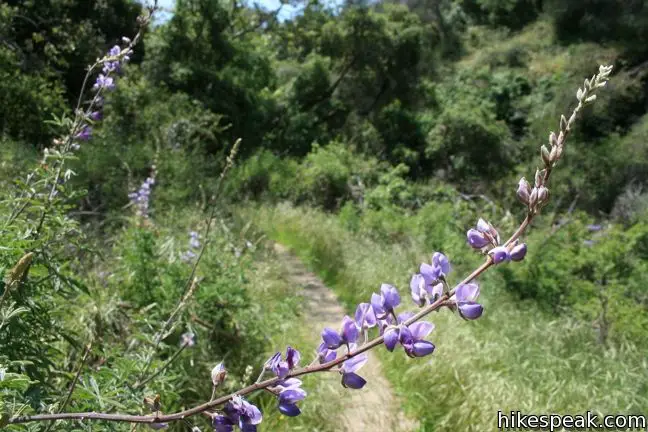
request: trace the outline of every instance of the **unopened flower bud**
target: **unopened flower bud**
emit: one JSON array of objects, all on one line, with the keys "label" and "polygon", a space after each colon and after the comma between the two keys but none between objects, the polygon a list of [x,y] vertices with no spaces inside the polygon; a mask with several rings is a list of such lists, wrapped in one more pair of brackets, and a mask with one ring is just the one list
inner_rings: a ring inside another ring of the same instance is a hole
[{"label": "unopened flower bud", "polygon": [[558,151],[559,147],[558,146],[554,146],[556,147],[553,147],[550,153],[549,158],[550,164],[547,165],[549,165],[555,163],[558,159]]},{"label": "unopened flower bud", "polygon": [[476,249],[480,249],[488,245],[489,241],[483,233],[475,229],[470,229],[467,233],[467,239],[470,246]]},{"label": "unopened flower bud", "polygon": [[131,43],[131,39],[125,36],[122,37],[122,42],[125,44],[129,44]]},{"label": "unopened flower bud", "polygon": [[535,179],[535,187],[539,187],[543,185],[544,183],[544,179],[545,171],[544,169],[542,170],[536,170]]},{"label": "unopened flower bud", "polygon": [[500,240],[498,231],[488,222],[481,218],[480,218],[476,226],[477,230],[482,233],[485,234],[489,241],[495,246],[499,244]]},{"label": "unopened flower bud", "polygon": [[556,134],[552,131],[549,136],[549,143],[550,147],[553,147],[557,145],[558,144],[558,140]]},{"label": "unopened flower bud", "polygon": [[227,376],[227,372],[222,362],[221,362],[214,367],[211,372],[211,377],[214,388],[221,384],[225,380]]},{"label": "unopened flower bud", "polygon": [[516,245],[510,252],[510,257],[512,261],[522,261],[526,255],[527,251],[527,247],[525,243],[524,243]]},{"label": "unopened flower bud", "polygon": [[568,126],[567,120],[565,116],[563,115],[561,115],[560,124],[561,131],[563,131],[567,130]]},{"label": "unopened flower bud", "polygon": [[[545,145],[541,146],[541,156],[543,161],[546,166],[551,166],[552,163],[550,153],[550,152]],[[553,146],[552,151],[553,153],[553,149],[556,149]]]},{"label": "unopened flower bud", "polygon": [[518,183],[517,196],[520,201],[528,206],[531,191],[531,187],[527,180],[523,176]]},{"label": "unopened flower bud", "polygon": [[534,187],[532,190],[532,191],[529,198],[529,208],[532,209],[536,206],[538,199],[538,189]]},{"label": "unopened flower bud", "polygon": [[549,191],[546,187],[542,186],[538,188],[538,205],[542,206],[546,204],[548,202],[549,196]]},{"label": "unopened flower bud", "polygon": [[498,246],[498,247],[492,249],[488,254],[492,257],[494,265],[495,264],[497,264],[508,261],[510,260],[510,256],[509,252],[506,247],[502,246]]}]

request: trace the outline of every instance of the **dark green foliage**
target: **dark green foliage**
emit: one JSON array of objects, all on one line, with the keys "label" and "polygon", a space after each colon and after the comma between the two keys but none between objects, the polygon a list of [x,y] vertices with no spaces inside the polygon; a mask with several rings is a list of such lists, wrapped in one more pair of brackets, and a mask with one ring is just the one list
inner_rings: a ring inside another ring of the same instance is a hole
[{"label": "dark green foliage", "polygon": [[14,138],[27,140],[34,144],[47,144],[53,136],[53,130],[45,121],[51,120],[53,114],[59,116],[64,112],[64,101],[69,104],[76,103],[88,66],[123,36],[134,33],[136,18],[140,11],[140,5],[132,0],[119,0],[108,2],[95,2],[58,0],[26,1],[9,0],[0,4],[0,98],[4,101],[0,110],[0,132]]},{"label": "dark green foliage", "polygon": [[648,39],[648,4],[643,0],[576,0],[566,1],[548,0],[546,9],[553,16],[558,37],[564,41],[570,41],[582,39],[598,42],[610,42],[617,43],[627,54],[633,63],[637,64],[644,60],[647,53]]},{"label": "dark green foliage", "polygon": [[642,222],[629,229],[613,225],[603,225],[601,231],[593,231],[582,216],[576,215],[559,221],[560,225],[554,226],[549,233],[538,232],[529,239],[538,245],[529,255],[522,266],[508,267],[502,270],[508,288],[519,294],[521,298],[533,298],[540,304],[557,312],[565,309],[574,310],[583,319],[591,322],[598,329],[600,340],[607,343],[609,337],[618,342],[628,338],[638,342],[648,329],[646,313],[648,309],[647,273],[645,247],[648,230]]},{"label": "dark green foliage", "polygon": [[517,30],[536,19],[542,10],[543,0],[462,0],[461,3],[466,13],[472,17],[479,23],[486,23],[495,26],[504,26],[512,29]]}]

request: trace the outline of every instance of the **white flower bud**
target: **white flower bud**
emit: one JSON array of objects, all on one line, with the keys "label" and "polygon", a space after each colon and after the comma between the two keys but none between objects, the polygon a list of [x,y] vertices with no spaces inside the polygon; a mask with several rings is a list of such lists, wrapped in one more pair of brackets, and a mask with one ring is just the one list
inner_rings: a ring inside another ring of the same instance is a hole
[{"label": "white flower bud", "polygon": [[227,372],[222,362],[221,362],[214,367],[211,372],[211,376],[212,382],[214,387],[216,387],[222,383],[226,378],[227,376]]},{"label": "white flower bud", "polygon": [[[551,160],[550,153],[546,146],[542,145],[544,146],[541,146],[541,155],[542,159],[546,166],[551,166],[552,161]],[[552,147],[552,154],[553,152],[556,147]]]}]

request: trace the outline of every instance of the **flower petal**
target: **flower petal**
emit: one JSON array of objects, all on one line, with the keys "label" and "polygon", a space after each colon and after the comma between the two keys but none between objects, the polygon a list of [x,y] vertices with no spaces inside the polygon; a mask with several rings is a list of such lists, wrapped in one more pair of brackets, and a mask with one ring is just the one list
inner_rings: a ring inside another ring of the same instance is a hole
[{"label": "flower petal", "polygon": [[295,349],[288,345],[286,353],[286,358],[288,365],[289,369],[294,369],[299,363],[301,357],[299,351]]},{"label": "flower petal", "polygon": [[327,327],[322,332],[322,337],[323,341],[327,348],[332,349],[336,349],[342,345],[342,338],[336,331],[332,329]]},{"label": "flower petal", "polygon": [[299,401],[303,400],[306,396],[306,392],[300,388],[295,388],[287,390],[280,393],[279,398],[279,404],[294,404]]},{"label": "flower petal", "polygon": [[425,321],[419,321],[414,323],[409,326],[409,330],[411,331],[411,334],[414,339],[419,340],[423,339],[429,335],[433,331],[435,327],[432,323]]},{"label": "flower petal", "polygon": [[363,367],[368,361],[368,356],[365,354],[360,354],[356,356],[345,361],[342,366],[342,371],[345,373],[351,373],[356,371]]},{"label": "flower petal", "polygon": [[479,286],[475,283],[470,283],[466,284],[460,284],[455,293],[457,303],[460,303],[474,301],[476,300],[480,293]]},{"label": "flower petal", "polygon": [[360,376],[354,373],[344,373],[342,379],[342,384],[345,388],[360,389],[366,384],[366,380]]},{"label": "flower petal", "polygon": [[399,338],[399,331],[395,328],[390,328],[385,331],[384,336],[384,341],[385,347],[389,350],[387,351],[393,352],[398,342]]},{"label": "flower petal", "polygon": [[347,343],[351,343],[356,341],[359,336],[359,332],[355,322],[348,316],[344,316],[342,323],[342,329],[341,333],[343,342]]},{"label": "flower petal", "polygon": [[298,416],[301,413],[300,408],[293,404],[280,404],[278,408],[281,413],[285,415],[290,417],[294,417]]},{"label": "flower petal", "polygon": [[466,303],[460,303],[458,307],[460,315],[465,319],[469,320],[473,320],[477,319],[482,315],[483,311],[483,307],[481,304],[473,302],[468,302]]},{"label": "flower petal", "polygon": [[410,352],[413,357],[422,357],[431,354],[435,350],[435,346],[432,342],[426,341],[415,341],[411,348]]}]

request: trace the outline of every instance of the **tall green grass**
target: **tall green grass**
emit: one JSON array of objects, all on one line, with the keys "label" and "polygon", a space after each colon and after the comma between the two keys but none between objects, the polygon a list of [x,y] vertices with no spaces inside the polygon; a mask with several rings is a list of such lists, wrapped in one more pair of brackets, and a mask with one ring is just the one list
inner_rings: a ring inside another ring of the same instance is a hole
[{"label": "tall green grass", "polygon": [[[378,351],[388,377],[403,398],[406,412],[420,421],[422,431],[480,431],[497,429],[497,411],[519,410],[528,413],[549,413],[580,414],[588,410],[604,414],[648,412],[648,361],[643,353],[630,344],[605,348],[598,344],[592,326],[544,312],[530,301],[520,301],[504,289],[502,277],[494,270],[479,278],[485,312],[480,320],[466,323],[445,309],[427,318],[437,325],[431,337],[438,349],[430,358],[410,360],[402,352],[390,353],[380,347]],[[423,258],[434,251],[424,249],[418,241],[410,239],[388,244],[346,230],[336,217],[318,211],[279,206],[273,208],[263,207],[244,212],[274,239],[290,247],[335,290],[350,312],[357,302],[368,300],[384,281],[400,288],[405,307],[415,309],[409,298],[409,279]],[[456,264],[449,281],[457,281],[480,259],[466,247],[460,253],[456,245],[463,242],[462,233],[457,231],[457,241],[448,242],[448,248],[442,248]]]}]

